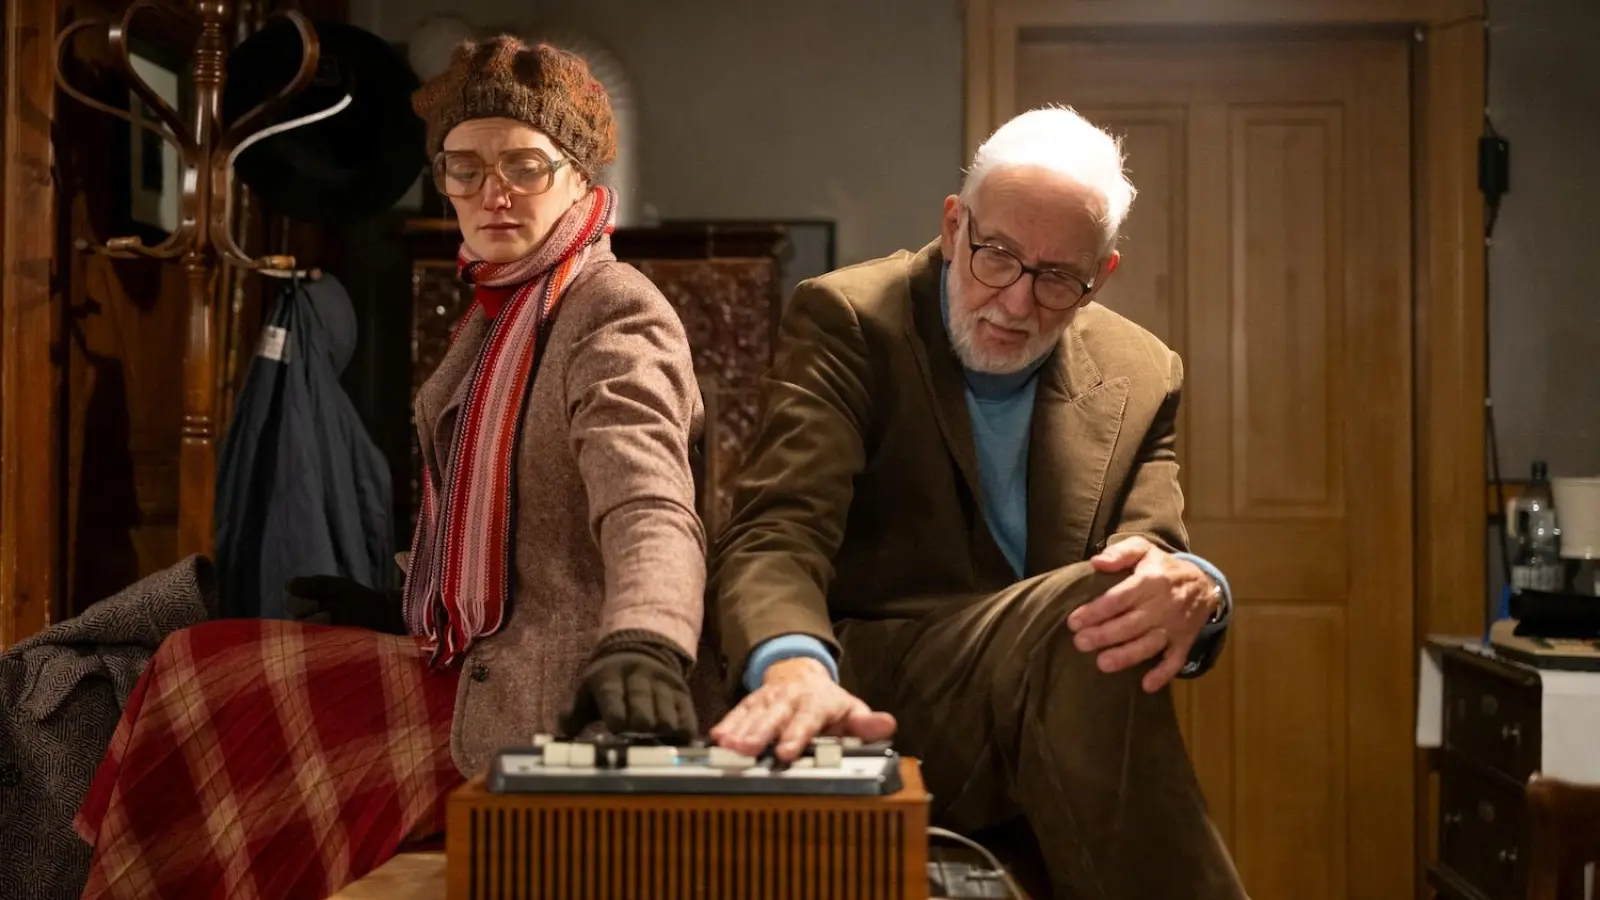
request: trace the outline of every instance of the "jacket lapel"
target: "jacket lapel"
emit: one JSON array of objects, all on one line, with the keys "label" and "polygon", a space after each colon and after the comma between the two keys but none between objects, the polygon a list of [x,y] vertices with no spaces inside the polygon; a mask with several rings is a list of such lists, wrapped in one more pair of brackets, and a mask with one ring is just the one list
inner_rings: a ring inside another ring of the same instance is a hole
[{"label": "jacket lapel", "polygon": [[1089,555],[1089,540],[1103,497],[1107,472],[1120,431],[1129,387],[1125,377],[1105,382],[1074,325],[1066,331],[1057,352],[1041,372],[1035,400],[1029,451],[1028,528],[1027,572],[1035,574],[1084,559]]},{"label": "jacket lapel", "polygon": [[912,260],[909,286],[913,325],[907,336],[933,405],[939,429],[973,498],[981,496],[974,437],[965,397],[965,387],[960,366],[943,322],[940,297],[940,283],[943,261],[936,241],[925,248]]},{"label": "jacket lapel", "polygon": [[448,451],[452,439],[459,406],[464,402],[472,368],[480,348],[488,333],[490,320],[474,307],[444,357],[418,393],[414,403],[420,452],[426,465],[436,478],[440,478],[439,462],[441,454]]},{"label": "jacket lapel", "polygon": [[910,303],[913,322],[906,335],[931,401],[938,428],[966,487],[970,551],[983,581],[1003,585],[1014,581],[1014,573],[989,528],[982,512],[982,491],[970,411],[966,402],[964,377],[943,321],[940,295],[943,260],[936,240],[917,254],[912,260],[909,278]]}]

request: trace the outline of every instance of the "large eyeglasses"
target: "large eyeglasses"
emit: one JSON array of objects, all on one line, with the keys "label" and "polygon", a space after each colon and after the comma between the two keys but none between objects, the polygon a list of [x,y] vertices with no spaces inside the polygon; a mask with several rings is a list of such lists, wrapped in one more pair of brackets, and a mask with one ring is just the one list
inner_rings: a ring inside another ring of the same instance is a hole
[{"label": "large eyeglasses", "polygon": [[565,158],[552,160],[543,150],[533,148],[505,151],[491,164],[472,151],[443,151],[435,156],[432,166],[435,187],[444,195],[457,198],[473,197],[482,189],[489,174],[493,171],[510,194],[533,195],[544,193],[552,187],[556,171],[571,161]]},{"label": "large eyeglasses", "polygon": [[1033,275],[1032,297],[1041,307],[1054,311],[1067,311],[1082,303],[1091,291],[1093,284],[1063,270],[1028,266],[1009,250],[995,245],[977,242],[974,236],[973,218],[969,212],[967,226],[968,241],[971,252],[971,268],[973,276],[982,284],[995,289],[1004,289],[1015,283],[1025,274]]}]

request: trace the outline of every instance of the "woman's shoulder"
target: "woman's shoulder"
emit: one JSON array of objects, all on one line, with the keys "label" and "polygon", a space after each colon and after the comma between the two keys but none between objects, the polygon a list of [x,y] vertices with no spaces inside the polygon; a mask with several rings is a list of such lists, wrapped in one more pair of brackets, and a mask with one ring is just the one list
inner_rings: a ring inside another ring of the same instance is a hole
[{"label": "woman's shoulder", "polygon": [[587,263],[561,298],[552,345],[566,348],[564,365],[579,377],[585,372],[608,370],[617,365],[634,368],[643,367],[647,360],[657,360],[673,369],[692,370],[692,355],[686,325],[659,288],[635,267],[606,256]]},{"label": "woman's shoulder", "polygon": [[563,310],[598,326],[629,321],[654,321],[665,323],[681,324],[677,312],[658,287],[635,267],[607,255],[585,265],[562,299]]}]

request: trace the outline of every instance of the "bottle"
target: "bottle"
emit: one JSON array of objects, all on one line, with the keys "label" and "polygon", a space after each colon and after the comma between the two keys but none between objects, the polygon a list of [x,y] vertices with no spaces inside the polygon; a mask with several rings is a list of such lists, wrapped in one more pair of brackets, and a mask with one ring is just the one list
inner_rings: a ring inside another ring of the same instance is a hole
[{"label": "bottle", "polygon": [[1557,592],[1563,590],[1564,566],[1559,554],[1559,530],[1549,482],[1547,464],[1543,461],[1535,461],[1532,466],[1530,483],[1515,501],[1513,508],[1513,530],[1518,542],[1512,570],[1512,589]]}]

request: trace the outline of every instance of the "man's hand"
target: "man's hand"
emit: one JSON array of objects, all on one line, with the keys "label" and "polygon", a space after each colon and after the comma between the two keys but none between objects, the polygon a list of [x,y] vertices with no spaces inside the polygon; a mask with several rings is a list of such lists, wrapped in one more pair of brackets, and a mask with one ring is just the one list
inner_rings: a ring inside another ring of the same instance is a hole
[{"label": "man's hand", "polygon": [[1117,672],[1160,656],[1162,661],[1142,678],[1145,691],[1156,692],[1180,673],[1200,632],[1217,606],[1215,583],[1193,562],[1175,557],[1141,537],[1131,537],[1110,546],[1090,560],[1097,572],[1133,572],[1099,597],[1069,613],[1067,623],[1075,635],[1075,647],[1084,652],[1100,650],[1098,665],[1103,672]]},{"label": "man's hand", "polygon": [[600,645],[584,674],[573,705],[562,715],[559,725],[565,735],[574,736],[591,723],[600,722],[613,734],[627,733],[654,734],[679,743],[687,742],[699,730],[687,679],[688,661],[669,640],[644,631],[624,631],[615,633]]},{"label": "man's hand", "polygon": [[793,761],[818,734],[857,737],[865,741],[888,740],[897,726],[891,714],[872,711],[867,704],[836,684],[820,661],[809,658],[794,658],[777,661],[766,669],[761,687],[744,698],[709,734],[718,745],[752,756],[762,754],[776,741],[776,756],[783,761]]}]

